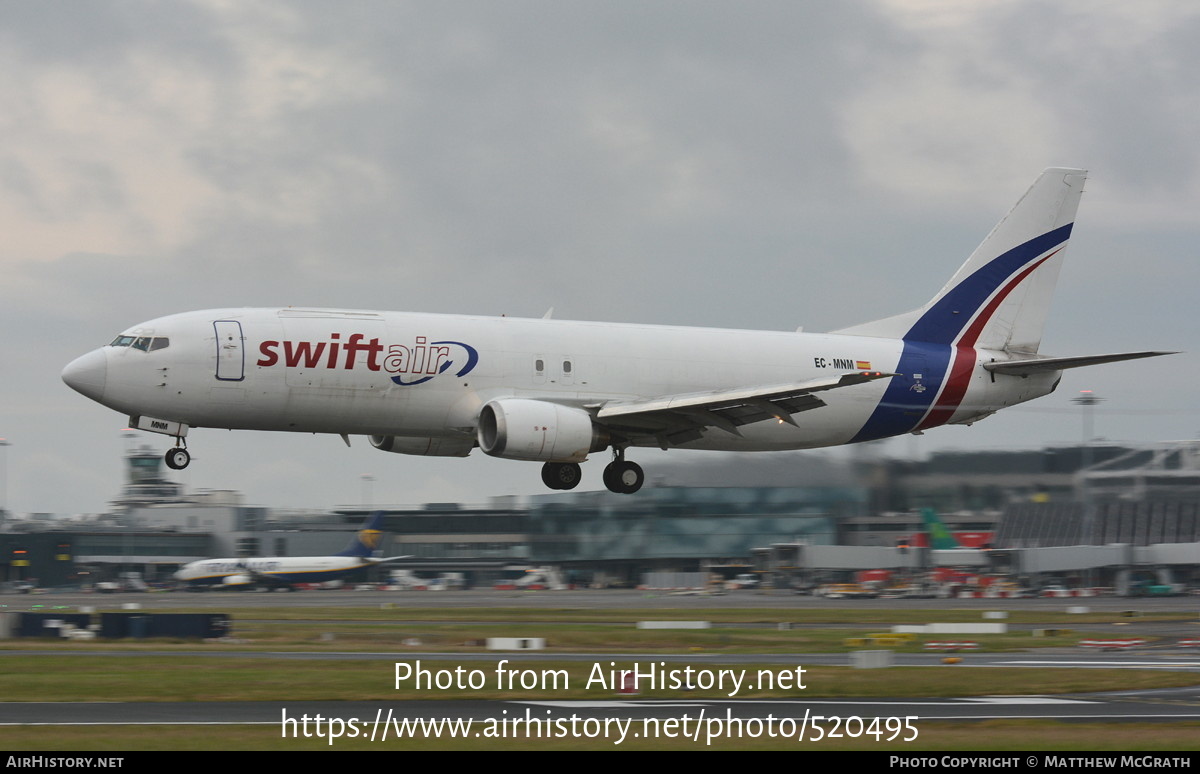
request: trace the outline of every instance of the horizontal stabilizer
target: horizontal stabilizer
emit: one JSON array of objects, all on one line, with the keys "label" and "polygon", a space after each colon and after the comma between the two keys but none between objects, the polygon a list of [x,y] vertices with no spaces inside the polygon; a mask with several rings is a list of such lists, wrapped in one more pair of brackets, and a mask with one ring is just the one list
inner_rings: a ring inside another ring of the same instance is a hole
[{"label": "horizontal stabilizer", "polygon": [[384,558],[366,558],[366,561],[372,564],[381,564],[404,559],[413,558],[414,555],[403,555],[399,556],[396,556]]},{"label": "horizontal stabilizer", "polygon": [[1012,375],[1026,375],[1086,366],[1173,354],[1177,352],[1167,352],[1149,351],[1140,352],[1085,356],[1049,358],[1042,358],[984,363],[983,367],[991,372]]}]

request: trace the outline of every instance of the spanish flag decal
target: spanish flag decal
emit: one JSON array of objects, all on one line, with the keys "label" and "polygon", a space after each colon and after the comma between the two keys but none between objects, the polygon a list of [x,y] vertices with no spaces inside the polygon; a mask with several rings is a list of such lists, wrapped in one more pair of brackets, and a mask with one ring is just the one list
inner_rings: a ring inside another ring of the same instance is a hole
[{"label": "spanish flag decal", "polygon": [[871,370],[871,361],[856,360],[856,369],[861,370]]}]

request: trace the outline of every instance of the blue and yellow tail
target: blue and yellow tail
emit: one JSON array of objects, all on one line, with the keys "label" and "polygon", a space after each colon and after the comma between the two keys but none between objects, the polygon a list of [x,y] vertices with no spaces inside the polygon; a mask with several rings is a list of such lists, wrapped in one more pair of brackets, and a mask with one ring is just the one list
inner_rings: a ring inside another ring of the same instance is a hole
[{"label": "blue and yellow tail", "polygon": [[358,532],[347,548],[334,555],[361,558],[368,558],[373,556],[381,547],[383,535],[382,527],[384,516],[384,511],[377,511],[372,515]]}]

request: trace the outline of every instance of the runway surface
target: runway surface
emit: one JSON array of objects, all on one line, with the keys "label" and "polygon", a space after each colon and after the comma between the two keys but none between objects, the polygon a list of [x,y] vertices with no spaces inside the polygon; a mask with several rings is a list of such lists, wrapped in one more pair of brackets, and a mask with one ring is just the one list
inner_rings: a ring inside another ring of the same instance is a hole
[{"label": "runway surface", "polygon": [[755,700],[614,698],[607,700],[480,701],[216,702],[147,703],[0,702],[0,725],[230,725],[281,724],[286,720],[333,718],[367,724],[386,718],[399,720],[462,719],[482,722],[513,719],[608,718],[724,718],[755,719],[850,718],[914,718],[919,721],[974,721],[1016,718],[1116,722],[1140,722],[1200,720],[1200,687],[1119,693],[1046,696],[991,696],[967,698],[902,698],[845,700],[771,699]]}]

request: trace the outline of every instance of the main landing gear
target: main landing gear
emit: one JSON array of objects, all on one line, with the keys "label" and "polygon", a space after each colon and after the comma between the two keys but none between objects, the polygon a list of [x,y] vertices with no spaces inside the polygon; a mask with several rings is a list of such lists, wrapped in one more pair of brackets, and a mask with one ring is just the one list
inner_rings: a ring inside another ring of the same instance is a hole
[{"label": "main landing gear", "polygon": [[576,463],[560,463],[548,462],[543,465],[542,472],[542,480],[547,487],[558,490],[569,490],[575,488],[579,483],[582,477],[580,465]]},{"label": "main landing gear", "polygon": [[[641,467],[634,462],[625,461],[623,450],[614,453],[614,460],[604,468],[603,480],[606,487],[614,493],[631,494],[639,490],[644,482],[644,473]],[[548,462],[542,466],[542,480],[547,487],[557,490],[570,490],[578,485],[582,477],[580,465],[576,463],[562,463]]]},{"label": "main landing gear", "polygon": [[622,494],[631,494],[637,492],[643,485],[645,476],[641,467],[635,463],[624,460],[624,450],[614,451],[614,461],[605,467],[603,474],[603,480],[606,487],[612,492]]},{"label": "main landing gear", "polygon": [[[190,454],[184,446],[177,446],[165,452],[165,462],[168,468],[175,470],[181,470],[186,468],[190,462]],[[183,439],[177,439],[177,443],[181,443]]]}]

